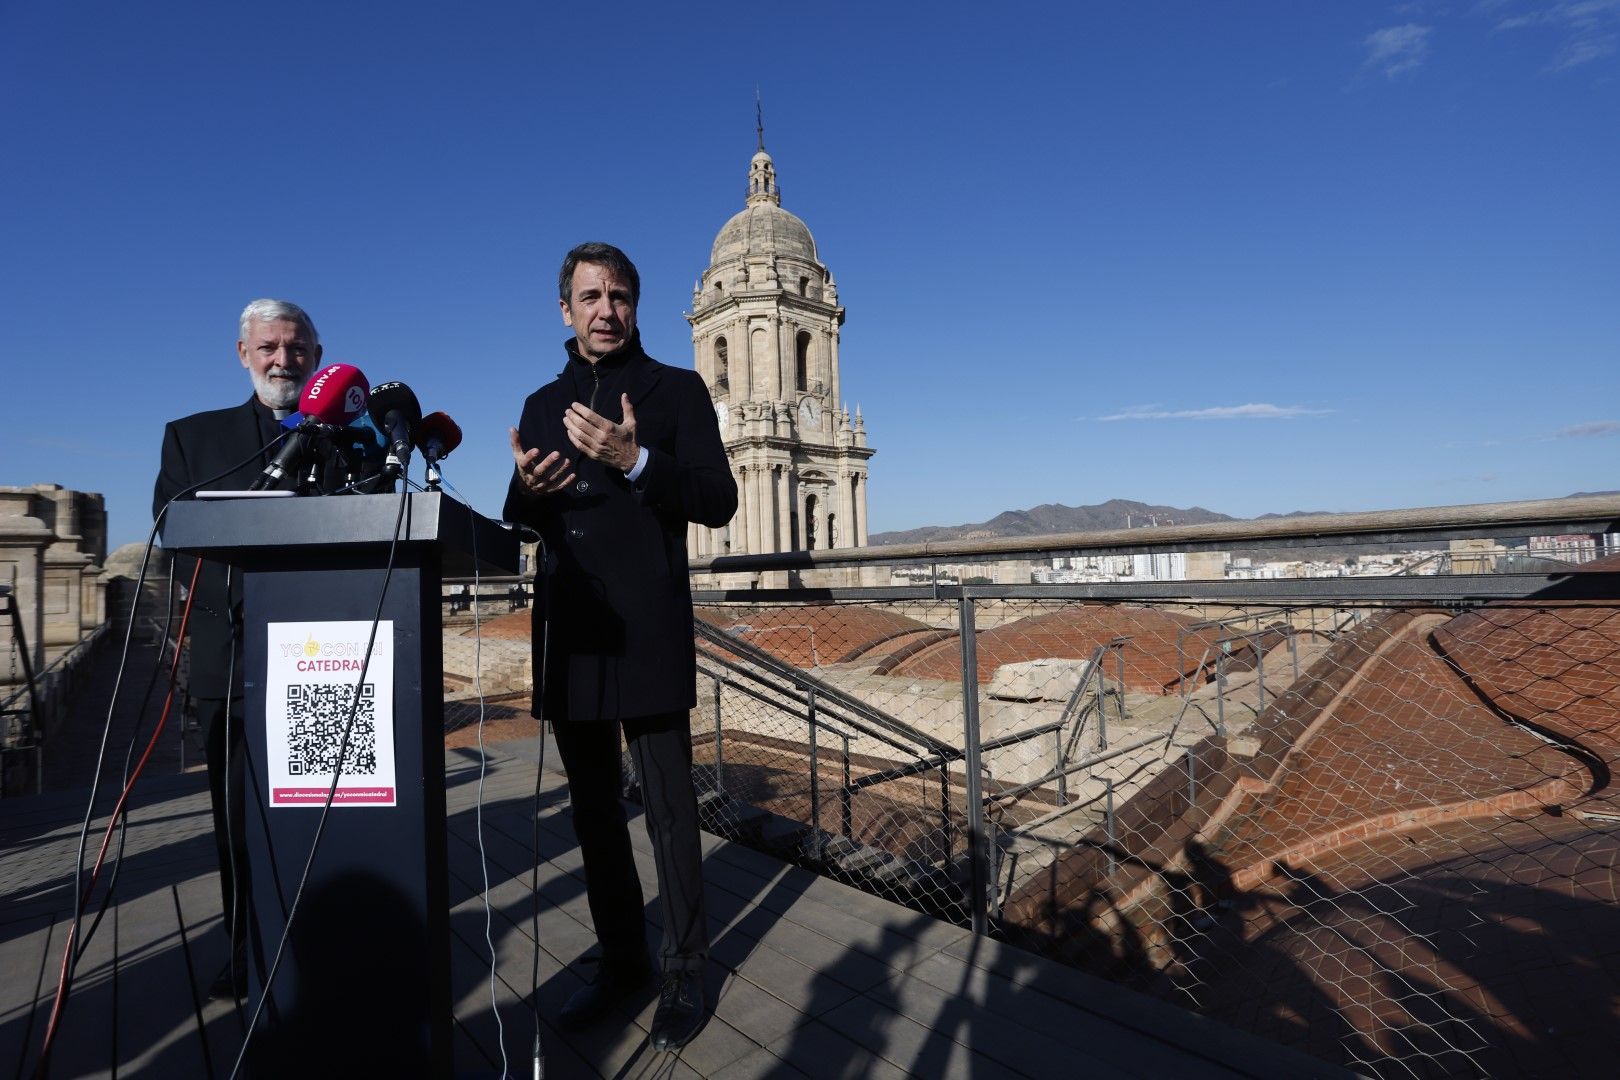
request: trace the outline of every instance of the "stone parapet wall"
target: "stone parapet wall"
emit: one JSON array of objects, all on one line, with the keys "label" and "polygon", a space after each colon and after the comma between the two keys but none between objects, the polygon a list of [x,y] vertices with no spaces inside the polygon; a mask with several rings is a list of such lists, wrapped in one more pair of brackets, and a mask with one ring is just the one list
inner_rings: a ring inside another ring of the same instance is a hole
[{"label": "stone parapet wall", "polygon": [[[10,586],[20,620],[29,663],[37,673],[95,632],[106,620],[106,577],[102,565],[106,559],[107,519],[102,495],[72,491],[51,483],[24,486],[0,486],[0,583]],[[0,690],[6,692],[24,681],[22,647],[9,616],[0,625]]]}]

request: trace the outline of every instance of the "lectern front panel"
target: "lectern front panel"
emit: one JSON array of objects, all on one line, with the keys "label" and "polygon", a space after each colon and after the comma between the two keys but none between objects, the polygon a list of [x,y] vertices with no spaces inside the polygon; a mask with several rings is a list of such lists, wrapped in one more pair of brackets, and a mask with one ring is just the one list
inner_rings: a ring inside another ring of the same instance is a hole
[{"label": "lectern front panel", "polygon": [[[431,547],[406,545],[383,593],[385,570],[366,552],[267,561],[244,572],[246,729],[253,787],[246,799],[254,925],[251,991],[257,1000],[283,932],[315,835],[357,685],[361,691],[339,781],[272,988],[266,1023],[254,1036],[251,1062],[255,1076],[342,1072],[358,1075],[448,1075],[450,1065],[449,1024],[448,888],[443,779],[442,652],[438,567]],[[362,686],[359,681],[369,629],[381,598],[382,627]]]}]

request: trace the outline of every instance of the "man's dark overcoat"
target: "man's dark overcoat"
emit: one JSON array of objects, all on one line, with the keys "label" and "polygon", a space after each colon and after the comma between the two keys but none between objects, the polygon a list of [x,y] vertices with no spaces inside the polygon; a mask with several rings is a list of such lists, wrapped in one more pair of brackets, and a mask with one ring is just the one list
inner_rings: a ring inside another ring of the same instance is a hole
[{"label": "man's dark overcoat", "polygon": [[[617,720],[688,710],[696,704],[692,605],[688,580],[686,536],[689,521],[717,528],[729,521],[737,508],[737,493],[708,391],[696,371],[665,366],[646,355],[635,335],[627,345],[600,360],[614,390],[595,401],[595,411],[617,424],[623,420],[618,390],[628,393],[637,425],[637,441],[649,454],[635,485],[619,470],[583,456],[567,439],[562,419],[572,401],[585,400],[591,370],[569,340],[566,370],[526,399],[518,429],[524,449],[558,450],[574,462],[575,483],[557,494],[531,498],[514,474],[505,505],[505,518],[537,528],[548,552],[536,577],[542,594],[534,610],[535,671],[541,671],[541,649],[548,648],[542,703],[538,682],[534,712],[557,720]],[[549,638],[543,633],[549,612]]]}]

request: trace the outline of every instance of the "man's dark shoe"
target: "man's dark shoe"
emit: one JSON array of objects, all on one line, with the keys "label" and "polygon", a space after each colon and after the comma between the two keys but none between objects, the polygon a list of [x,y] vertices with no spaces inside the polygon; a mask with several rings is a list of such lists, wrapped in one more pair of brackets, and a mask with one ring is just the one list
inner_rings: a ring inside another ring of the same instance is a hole
[{"label": "man's dark shoe", "polygon": [[617,1004],[630,997],[648,983],[652,975],[651,963],[645,962],[624,966],[601,964],[594,980],[571,995],[559,1014],[559,1025],[568,1030],[578,1030],[591,1026],[608,1016]]},{"label": "man's dark shoe", "polygon": [[211,1000],[240,1000],[245,998],[247,990],[247,962],[244,948],[233,951],[234,955],[221,970],[210,985],[208,993]]},{"label": "man's dark shoe", "polygon": [[701,971],[664,973],[659,1000],[650,1034],[650,1044],[654,1050],[664,1051],[679,1049],[687,1044],[701,1029],[707,1017]]}]

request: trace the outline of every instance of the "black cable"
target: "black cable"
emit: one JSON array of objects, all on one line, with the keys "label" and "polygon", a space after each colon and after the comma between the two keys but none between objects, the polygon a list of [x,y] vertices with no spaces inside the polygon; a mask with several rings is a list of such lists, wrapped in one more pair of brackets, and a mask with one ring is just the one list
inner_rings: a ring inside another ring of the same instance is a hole
[{"label": "black cable", "polygon": [[[58,991],[59,999],[55,1019],[58,1023],[70,992],[77,964],[89,942],[89,935],[81,939],[82,919],[89,900],[84,884],[84,859],[90,825],[99,791],[113,720],[127,662],[135,621],[132,616],[127,625],[93,773],[91,789],[80,831],[76,853],[74,880],[74,913],[68,941],[73,943],[67,956]],[[159,510],[148,536],[134,591],[137,601],[144,587],[151,555],[159,530],[169,508],[174,502],[226,477],[262,458],[264,451],[274,447],[291,433],[285,432],[269,444],[222,471],[175,493]],[[56,1027],[53,1023],[48,1028],[34,1075],[40,1078],[48,1076],[50,1052]],[[120,813],[127,816],[127,806]]]},{"label": "black cable", "polygon": [[[233,625],[225,686],[222,776],[223,786],[223,813],[225,824],[225,847],[228,852],[228,872],[230,876],[231,896],[230,910],[224,913],[229,949],[228,963],[231,998],[234,1010],[240,1018],[241,1006],[236,990],[238,982],[236,941],[239,928],[245,936],[246,927],[238,927],[237,912],[246,905],[240,894],[243,884],[237,862],[237,846],[234,841],[231,782],[233,769],[232,715],[235,701],[234,686],[235,668],[238,654],[236,629]],[[226,579],[227,617],[228,625],[237,618],[230,601],[233,567],[227,566]],[[204,732],[204,755],[206,768],[208,733]]]},{"label": "black cable", "polygon": [[[127,626],[118,668],[109,702],[106,722],[93,776],[91,793],[80,835],[75,874],[75,888],[79,888],[83,873],[83,861],[89,825],[98,791],[118,695],[121,686],[134,626],[132,617]],[[137,601],[144,587],[149,561],[159,530],[169,508],[175,501],[195,493],[208,485],[219,481],[252,463],[287,438],[292,432],[285,431],[268,444],[224,470],[176,493],[167,500],[156,516],[147,541],[134,592]],[[75,912],[73,931],[76,941],[80,925],[81,908]],[[88,944],[87,940],[79,944],[81,950]],[[174,570],[171,564],[171,584]]]},{"label": "black cable", "polygon": [[[173,624],[175,583],[172,566],[168,581],[165,613],[160,650],[149,676],[127,745],[121,776],[121,783],[124,788],[129,784],[135,749],[140,740],[142,723],[150,708],[152,695],[163,667],[164,655],[167,651],[169,632]],[[85,933],[85,943],[92,939],[108,909],[117,886],[127,839],[128,815],[127,809],[119,816],[117,845],[111,860],[106,885],[95,915]],[[129,619],[134,620],[139,604],[140,592],[136,591],[132,604]],[[82,944],[78,952],[82,955],[84,948]],[[178,653],[179,642],[175,642]]]},{"label": "black cable", "polygon": [[333,767],[333,777],[314,834],[304,867],[297,884],[271,964],[230,1075],[232,1080],[240,1074],[253,1035],[273,988],[273,982],[279,970],[298,908],[316,856],[343,771],[344,761],[370,663],[390,580],[395,566],[398,546],[410,494],[408,487],[401,491],[393,536],[389,547],[385,572],[355,689]]}]

